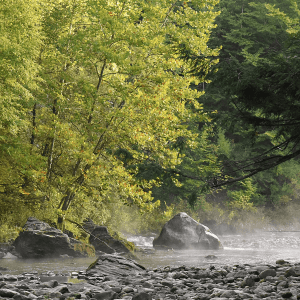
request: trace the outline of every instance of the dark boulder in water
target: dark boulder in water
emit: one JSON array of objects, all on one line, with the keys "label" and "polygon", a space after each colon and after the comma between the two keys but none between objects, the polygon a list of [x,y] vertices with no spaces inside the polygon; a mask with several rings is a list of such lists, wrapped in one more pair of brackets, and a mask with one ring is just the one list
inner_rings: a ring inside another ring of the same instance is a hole
[{"label": "dark boulder in water", "polygon": [[94,229],[91,233],[89,240],[89,243],[94,246],[94,247],[96,251],[100,251],[111,254],[116,252],[119,253],[129,253],[130,251],[122,242],[113,238],[109,233],[106,226],[98,226],[94,228]]},{"label": "dark boulder in water", "polygon": [[218,237],[211,232],[209,228],[202,224],[196,221],[184,212],[181,212],[175,216],[164,225],[158,238],[154,239],[153,244],[154,248],[159,249],[171,249],[169,248],[178,249],[219,249],[223,247]]},{"label": "dark boulder in water", "polygon": [[61,255],[66,255],[75,257],[84,256],[81,252],[75,250],[74,247],[75,244],[80,242],[76,240],[70,238],[60,230],[50,226],[50,225],[35,218],[29,217],[27,221],[19,235],[16,239],[13,244],[15,247],[16,252],[20,254],[22,258],[35,258],[58,257]]}]

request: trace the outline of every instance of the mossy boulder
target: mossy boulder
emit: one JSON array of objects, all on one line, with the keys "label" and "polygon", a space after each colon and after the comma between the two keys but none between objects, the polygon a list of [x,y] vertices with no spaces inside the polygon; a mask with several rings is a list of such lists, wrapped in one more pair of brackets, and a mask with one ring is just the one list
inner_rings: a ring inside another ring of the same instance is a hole
[{"label": "mossy boulder", "polygon": [[74,246],[80,242],[69,237],[60,230],[50,226],[50,225],[37,219],[33,217],[29,217],[18,237],[16,239],[13,244],[17,253],[23,258],[35,258],[58,257],[62,255],[66,255],[76,257],[86,256],[83,252],[75,250]]}]

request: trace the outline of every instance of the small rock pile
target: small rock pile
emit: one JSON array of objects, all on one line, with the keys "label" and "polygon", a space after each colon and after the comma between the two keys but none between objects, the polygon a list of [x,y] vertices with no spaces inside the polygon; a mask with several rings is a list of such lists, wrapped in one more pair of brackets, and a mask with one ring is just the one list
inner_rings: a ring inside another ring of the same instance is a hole
[{"label": "small rock pile", "polygon": [[72,272],[73,282],[59,282],[56,277],[50,276],[46,281],[36,274],[10,275],[0,275],[0,299],[28,300],[33,299],[39,300],[41,299],[70,300],[76,299],[105,300],[121,299],[126,300],[170,299],[187,300],[194,299],[201,300],[216,299],[214,300],[237,299],[300,299],[300,263],[293,265],[285,261],[281,260],[272,265],[237,265],[231,266],[209,265],[205,267],[167,267],[150,270],[134,267],[134,273],[129,263],[129,271],[127,275],[125,271],[126,262],[122,260],[123,270],[120,274],[114,273],[107,275],[99,268],[90,267],[86,272]]}]

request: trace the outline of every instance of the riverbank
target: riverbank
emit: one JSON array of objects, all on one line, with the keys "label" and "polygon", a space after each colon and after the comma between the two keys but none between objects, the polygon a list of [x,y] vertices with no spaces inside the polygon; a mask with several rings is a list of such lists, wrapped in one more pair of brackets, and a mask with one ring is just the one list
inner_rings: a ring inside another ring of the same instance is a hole
[{"label": "riverbank", "polygon": [[300,299],[300,263],[293,264],[280,260],[270,265],[245,265],[223,266],[211,264],[204,267],[169,267],[141,270],[121,276],[105,275],[94,272],[73,272],[69,278],[64,276],[53,276],[56,274],[37,274],[27,273],[20,275],[0,275],[0,299],[28,300],[33,299],[39,300],[44,299],[67,300],[80,299],[100,299],[104,300],[121,299],[127,300],[168,299],[188,300],[193,299],[201,300],[216,299]]}]

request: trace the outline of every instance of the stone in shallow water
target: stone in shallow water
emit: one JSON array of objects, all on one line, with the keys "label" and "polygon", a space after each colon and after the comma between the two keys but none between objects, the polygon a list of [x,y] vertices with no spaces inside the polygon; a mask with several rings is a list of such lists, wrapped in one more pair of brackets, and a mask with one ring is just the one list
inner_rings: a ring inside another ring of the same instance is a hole
[{"label": "stone in shallow water", "polygon": [[116,252],[119,253],[128,253],[130,252],[124,244],[120,241],[113,238],[109,233],[107,227],[103,226],[96,226],[92,232],[89,238],[89,243],[94,246],[95,250],[100,251],[111,254]]},{"label": "stone in shallow water", "polygon": [[153,242],[154,248],[159,249],[195,249],[199,250],[204,249],[219,249],[223,247],[218,237],[211,232],[209,228],[199,223],[185,213],[181,212],[175,216],[164,225],[159,236]]},{"label": "stone in shallow water", "polygon": [[208,255],[204,257],[206,260],[216,260],[217,258],[217,256],[213,255]]},{"label": "stone in shallow water", "polygon": [[65,234],[61,231],[57,229],[52,227],[48,224],[30,216],[27,221],[19,235],[16,239],[13,244],[15,247],[16,252],[20,254],[24,258],[35,258],[54,257],[58,257],[64,254],[71,256],[79,257],[84,255],[78,251],[75,251],[74,247],[74,243],[80,242],[73,239],[71,239]]},{"label": "stone in shallow water", "polygon": [[289,264],[289,262],[284,260],[285,259],[280,259],[276,261],[276,264],[283,265],[285,264]]}]

